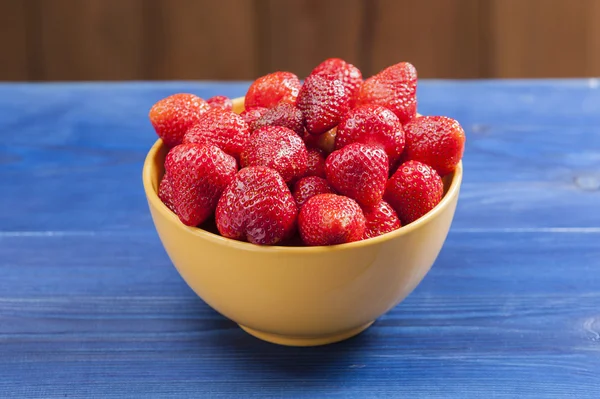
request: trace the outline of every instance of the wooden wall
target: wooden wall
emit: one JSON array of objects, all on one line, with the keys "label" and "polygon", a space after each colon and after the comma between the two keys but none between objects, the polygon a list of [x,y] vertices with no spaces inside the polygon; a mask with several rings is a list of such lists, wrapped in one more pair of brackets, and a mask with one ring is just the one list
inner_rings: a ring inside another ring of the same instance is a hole
[{"label": "wooden wall", "polygon": [[303,77],[322,59],[335,55],[356,64],[367,76],[397,61],[409,60],[417,66],[421,77],[440,78],[553,77],[600,76],[600,0],[0,0],[0,80],[33,80],[222,79],[248,79],[276,70],[290,70]]}]

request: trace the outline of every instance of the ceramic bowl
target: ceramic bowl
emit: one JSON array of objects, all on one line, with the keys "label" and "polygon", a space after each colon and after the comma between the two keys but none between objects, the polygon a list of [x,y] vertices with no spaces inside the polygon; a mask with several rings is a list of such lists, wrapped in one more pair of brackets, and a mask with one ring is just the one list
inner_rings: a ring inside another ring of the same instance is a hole
[{"label": "ceramic bowl", "polygon": [[[242,329],[259,338],[277,344],[300,346],[321,345],[343,340],[359,333],[367,328],[379,317],[397,305],[413,291],[433,265],[446,239],[456,208],[462,177],[462,163],[455,172],[444,179],[445,194],[442,200],[435,208],[418,220],[395,231],[375,238],[352,243],[323,247],[260,246],[225,238],[206,230],[185,226],[157,197],[157,188],[164,172],[163,165],[167,150],[159,139],[147,154],[143,170],[143,183],[151,214],[158,234],[170,259],[182,277],[201,299],[218,312],[237,323]],[[243,111],[243,98],[235,100],[235,112]]]}]

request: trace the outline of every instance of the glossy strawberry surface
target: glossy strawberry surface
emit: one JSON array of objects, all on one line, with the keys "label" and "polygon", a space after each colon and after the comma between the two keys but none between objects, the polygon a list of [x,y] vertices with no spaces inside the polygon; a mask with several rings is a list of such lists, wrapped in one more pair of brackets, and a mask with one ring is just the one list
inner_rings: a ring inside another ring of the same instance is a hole
[{"label": "glossy strawberry surface", "polygon": [[360,70],[355,66],[340,58],[329,58],[320,63],[317,67],[315,67],[311,73],[311,75],[320,74],[334,74],[338,76],[344,85],[352,99],[355,96],[363,81],[362,74]]},{"label": "glossy strawberry surface", "polygon": [[282,126],[292,130],[301,137],[304,135],[304,128],[302,116],[302,111],[293,104],[283,102],[267,110],[257,119],[250,125],[252,131],[265,126]]},{"label": "glossy strawberry surface", "polygon": [[356,104],[375,104],[384,106],[396,114],[402,123],[406,123],[416,116],[417,108],[417,72],[414,66],[407,62],[402,62],[387,68],[364,81],[359,90],[356,97]]},{"label": "glossy strawberry surface", "polygon": [[270,108],[281,102],[295,103],[302,84],[296,75],[290,72],[280,71],[268,74],[257,79],[252,83],[247,92],[245,98],[245,108],[262,107]]},{"label": "glossy strawberry surface", "polygon": [[184,136],[188,129],[198,122],[202,115],[210,109],[209,104],[199,97],[192,94],[184,93],[178,93],[165,98],[159,101],[153,105],[149,113],[149,119],[157,134],[166,146],[171,147],[181,144]]},{"label": "glossy strawberry surface", "polygon": [[319,135],[331,129],[337,125],[342,117],[350,108],[351,94],[345,87],[342,81],[336,74],[318,74],[308,76],[305,81],[298,96],[297,103],[298,108],[302,111],[305,127],[310,134]]},{"label": "glossy strawberry surface", "polygon": [[288,187],[281,177],[275,170],[262,166],[254,166],[241,169],[223,193],[218,203],[215,217],[217,228],[222,236],[238,240],[264,245],[273,245],[291,237],[295,230],[297,214],[297,205]]},{"label": "glossy strawberry surface", "polygon": [[182,222],[189,226],[196,226],[204,222],[211,216],[224,189],[233,179],[237,171],[237,167],[235,159],[225,153],[216,146],[207,144],[181,144],[170,150],[165,161],[165,168],[171,182],[173,204],[177,214]]},{"label": "glossy strawberry surface", "polygon": [[336,149],[340,149],[347,145],[355,142],[377,146],[383,148],[390,159],[392,165],[398,160],[405,147],[405,133],[401,123],[397,116],[391,111],[385,107],[373,104],[369,104],[359,106],[351,110],[343,117],[338,126],[335,141],[335,145]]},{"label": "glossy strawberry surface", "polygon": [[210,105],[211,109],[219,109],[223,110],[230,111],[233,109],[233,103],[231,99],[226,96],[219,95],[211,97],[206,102]]},{"label": "glossy strawberry surface", "polygon": [[458,122],[451,118],[443,116],[422,116],[414,119],[405,126],[407,144],[403,158],[407,160],[416,160],[427,164],[433,167],[442,177],[452,172],[456,167],[462,158],[466,139],[464,131]]},{"label": "glossy strawberry surface", "polygon": [[384,198],[396,211],[403,225],[408,224],[418,219],[427,213],[432,209],[441,201],[443,194],[443,183],[441,178],[433,168],[427,165],[417,161],[409,161],[402,164],[389,180],[386,187]]},{"label": "glossy strawberry surface", "polygon": [[364,237],[364,239],[376,237],[395,230],[401,227],[401,223],[396,212],[390,204],[382,200],[375,206],[367,208],[363,208],[363,212],[366,220],[366,227]]},{"label": "glossy strawberry surface", "polygon": [[319,194],[310,198],[301,208],[298,218],[298,229],[303,242],[307,245],[312,246],[319,246],[332,245],[352,242],[362,240],[366,226],[365,218],[359,205],[353,200],[344,196],[333,194]]},{"label": "glossy strawberry surface", "polygon": [[318,194],[331,193],[335,193],[335,191],[327,181],[326,179],[315,176],[308,176],[297,181],[294,185],[292,193],[299,208],[311,197]]},{"label": "glossy strawberry surface", "polygon": [[250,131],[248,126],[241,116],[231,111],[227,111],[219,109],[214,109],[204,114],[200,120],[184,135],[183,143],[206,143],[215,145],[228,154],[238,159],[242,150],[246,145],[250,137]]},{"label": "glossy strawberry surface", "polygon": [[240,159],[242,167],[253,166],[264,166],[272,168],[280,174],[287,183],[293,182],[294,180],[304,176],[307,166],[307,150],[305,145],[301,138],[294,132],[287,128],[279,126],[265,126],[253,132],[248,143],[242,153]]},{"label": "glossy strawberry surface", "polygon": [[389,161],[385,151],[381,148],[357,143],[353,143],[330,154],[326,161],[326,173],[327,179],[334,189],[340,193],[354,199],[362,206],[368,207],[376,205],[382,198],[385,188],[389,172]]}]

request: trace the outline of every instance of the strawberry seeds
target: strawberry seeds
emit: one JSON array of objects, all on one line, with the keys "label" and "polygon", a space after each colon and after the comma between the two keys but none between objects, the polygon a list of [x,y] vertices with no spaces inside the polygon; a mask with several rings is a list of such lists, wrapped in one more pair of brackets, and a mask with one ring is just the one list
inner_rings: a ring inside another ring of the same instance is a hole
[{"label": "strawberry seeds", "polygon": [[214,222],[221,236],[260,245],[288,245],[300,242],[307,246],[334,245],[368,239],[389,233],[422,217],[436,206],[443,197],[442,177],[453,172],[464,154],[465,132],[456,120],[443,116],[417,116],[417,70],[407,61],[395,64],[364,80],[359,69],[339,58],[330,58],[315,67],[303,83],[292,72],[278,71],[261,77],[252,83],[245,97],[245,109],[239,116],[233,112],[231,99],[217,95],[206,101],[192,94],[178,93],[157,102],[150,111],[149,118],[157,134],[169,149],[165,164],[165,173],[159,185],[158,197],[185,225],[197,227],[206,222]]}]

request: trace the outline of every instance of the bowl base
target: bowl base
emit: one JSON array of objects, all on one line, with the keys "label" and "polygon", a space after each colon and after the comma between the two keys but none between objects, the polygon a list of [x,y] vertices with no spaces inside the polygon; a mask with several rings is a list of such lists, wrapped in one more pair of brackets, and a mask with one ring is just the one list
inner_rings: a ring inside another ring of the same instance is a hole
[{"label": "bowl base", "polygon": [[251,335],[264,341],[280,345],[302,347],[324,345],[342,341],[357,335],[365,330],[373,324],[373,322],[369,322],[369,323],[353,329],[330,335],[307,337],[287,336],[276,334],[259,331],[242,325],[239,325],[242,329]]}]

